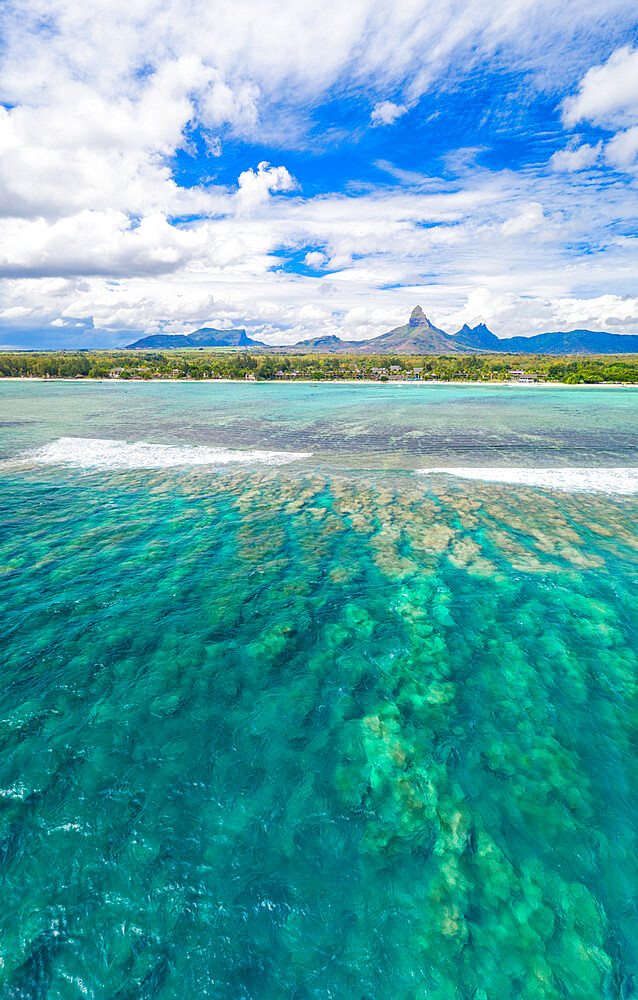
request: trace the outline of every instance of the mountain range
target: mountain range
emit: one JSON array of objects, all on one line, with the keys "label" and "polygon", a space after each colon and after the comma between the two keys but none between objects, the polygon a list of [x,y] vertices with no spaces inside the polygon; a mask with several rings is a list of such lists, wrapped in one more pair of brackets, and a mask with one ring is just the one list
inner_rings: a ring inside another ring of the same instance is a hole
[{"label": "mountain range", "polygon": [[470,328],[466,323],[455,335],[448,334],[432,324],[420,306],[416,306],[406,324],[367,341],[345,341],[334,335],[317,337],[290,345],[269,345],[249,338],[244,329],[220,330],[210,327],[203,327],[187,335],[149,335],[127,346],[131,349],[148,349],[220,347],[266,348],[270,351],[331,353],[344,352],[351,354],[466,354],[479,352],[548,354],[552,355],[638,353],[638,335],[612,334],[587,330],[575,330],[564,332],[549,332],[529,337],[498,338],[482,323]]}]

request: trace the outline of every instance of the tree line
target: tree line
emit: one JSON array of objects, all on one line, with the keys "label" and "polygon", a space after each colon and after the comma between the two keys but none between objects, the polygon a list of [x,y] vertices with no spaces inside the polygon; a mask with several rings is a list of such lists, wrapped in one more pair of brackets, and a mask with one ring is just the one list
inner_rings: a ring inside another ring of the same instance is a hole
[{"label": "tree line", "polygon": [[389,356],[330,354],[254,354],[229,350],[209,350],[193,352],[68,351],[16,352],[0,352],[0,377],[99,378],[140,379],[173,378],[219,378],[268,380],[285,379],[369,379],[386,380],[394,377],[451,380],[493,381],[509,378],[512,371],[523,371],[547,381],[571,384],[590,384],[610,382],[638,383],[638,358],[631,356],[565,357],[529,355]]}]

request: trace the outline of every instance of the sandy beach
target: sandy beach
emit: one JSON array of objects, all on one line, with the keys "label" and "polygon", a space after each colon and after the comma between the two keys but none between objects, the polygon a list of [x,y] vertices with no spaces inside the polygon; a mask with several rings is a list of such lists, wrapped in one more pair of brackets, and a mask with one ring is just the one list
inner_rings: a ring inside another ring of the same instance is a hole
[{"label": "sandy beach", "polygon": [[318,387],[332,385],[354,386],[358,385],[388,387],[427,387],[437,386],[495,388],[539,389],[548,388],[579,389],[590,388],[638,388],[638,383],[609,383],[611,382],[569,384],[560,382],[519,382],[515,381],[431,380],[394,380],[385,382],[361,379],[353,380],[338,379],[330,380],[292,379],[255,380],[219,378],[211,379],[179,378],[157,378],[149,379],[133,378],[127,379],[25,376],[26,377],[7,376],[0,378],[0,382],[98,383],[119,385],[129,383],[153,383],[164,384],[168,383],[274,385],[283,385],[304,384]]}]

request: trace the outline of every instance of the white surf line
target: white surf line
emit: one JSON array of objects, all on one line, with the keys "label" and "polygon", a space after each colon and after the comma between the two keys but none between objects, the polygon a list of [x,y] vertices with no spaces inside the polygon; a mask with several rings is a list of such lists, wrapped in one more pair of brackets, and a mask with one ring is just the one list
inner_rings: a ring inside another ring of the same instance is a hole
[{"label": "white surf line", "polygon": [[120,440],[63,437],[21,455],[22,461],[33,464],[64,465],[87,469],[130,469],[211,466],[222,466],[232,464],[254,464],[279,466],[310,457],[311,453],[288,452],[252,449],[245,450],[199,445],[170,445]]},{"label": "white surf line", "polygon": [[623,495],[638,495],[638,468],[542,468],[472,467],[435,467],[415,470],[419,475],[445,474],[467,479],[493,483],[517,484],[534,486],[567,492],[601,493]]}]

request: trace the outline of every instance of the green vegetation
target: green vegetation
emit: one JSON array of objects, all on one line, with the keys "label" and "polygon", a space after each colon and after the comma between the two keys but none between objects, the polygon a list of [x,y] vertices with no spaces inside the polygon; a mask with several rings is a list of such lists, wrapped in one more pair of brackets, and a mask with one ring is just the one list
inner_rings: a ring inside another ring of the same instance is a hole
[{"label": "green vegetation", "polygon": [[138,379],[171,378],[218,378],[268,380],[288,379],[346,380],[369,379],[383,381],[403,379],[494,381],[519,377],[511,372],[524,372],[524,378],[567,384],[638,383],[638,358],[634,355],[617,355],[558,358],[550,356],[489,354],[461,356],[389,356],[383,355],[248,353],[224,349],[200,351],[143,352],[117,351],[0,352],[0,377],[103,378]]}]

